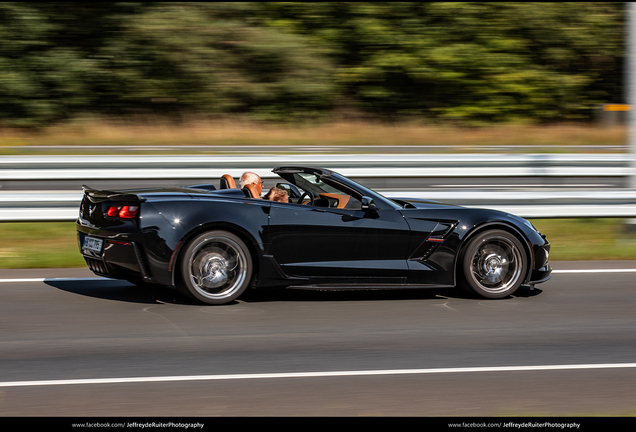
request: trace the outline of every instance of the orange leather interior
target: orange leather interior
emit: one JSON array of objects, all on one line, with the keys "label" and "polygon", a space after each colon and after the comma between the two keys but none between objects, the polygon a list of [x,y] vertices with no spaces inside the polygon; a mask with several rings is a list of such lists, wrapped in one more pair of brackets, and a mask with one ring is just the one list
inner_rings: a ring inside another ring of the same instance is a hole
[{"label": "orange leather interior", "polygon": [[222,189],[238,188],[237,187],[234,178],[228,174],[224,174],[221,178],[220,187]]},{"label": "orange leather interior", "polygon": [[351,196],[338,194],[330,193],[321,193],[320,196],[324,196],[329,198],[336,199],[338,203],[336,208],[340,209],[344,208],[348,202]]},{"label": "orange leather interior", "polygon": [[257,190],[255,185],[251,184],[247,184],[243,189],[244,191],[246,190],[249,192],[249,196],[252,198],[260,199],[261,198]]}]

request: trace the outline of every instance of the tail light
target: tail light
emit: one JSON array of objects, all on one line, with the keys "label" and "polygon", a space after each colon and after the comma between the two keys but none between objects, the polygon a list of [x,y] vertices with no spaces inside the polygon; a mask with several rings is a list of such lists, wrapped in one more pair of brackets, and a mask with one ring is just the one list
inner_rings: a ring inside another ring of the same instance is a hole
[{"label": "tail light", "polygon": [[118,217],[126,219],[131,219],[135,218],[139,211],[139,206],[110,206],[107,211],[107,216],[112,217]]}]

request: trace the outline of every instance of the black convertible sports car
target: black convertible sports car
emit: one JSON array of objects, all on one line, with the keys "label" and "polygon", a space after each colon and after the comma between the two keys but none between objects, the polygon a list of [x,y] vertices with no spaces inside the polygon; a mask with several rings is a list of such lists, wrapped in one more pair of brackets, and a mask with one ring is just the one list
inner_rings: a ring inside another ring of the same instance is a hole
[{"label": "black convertible sports car", "polygon": [[502,298],[514,293],[522,284],[533,285],[549,279],[551,271],[548,261],[550,243],[534,226],[523,218],[493,210],[467,208],[425,200],[389,199],[330,170],[302,167],[281,167],[273,170],[282,180],[276,185],[288,193],[289,203],[263,200],[249,188],[238,189],[229,175],[223,176],[219,189],[210,184],[176,188],[155,188],[113,191],[95,190],[85,186],[77,223],[78,245],[90,269],[97,275],[140,283],[175,286],[186,295],[207,304],[225,304],[239,297],[248,287],[259,288],[278,286],[322,290],[448,287],[459,286],[485,298]]}]

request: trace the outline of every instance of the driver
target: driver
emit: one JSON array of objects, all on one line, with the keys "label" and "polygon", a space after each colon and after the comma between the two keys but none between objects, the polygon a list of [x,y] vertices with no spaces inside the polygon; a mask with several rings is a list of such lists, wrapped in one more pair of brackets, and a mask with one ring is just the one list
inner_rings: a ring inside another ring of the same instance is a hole
[{"label": "driver", "polygon": [[288,195],[286,191],[275,186],[268,191],[269,192],[265,195],[264,199],[270,200],[272,201],[288,203],[289,202]]}]

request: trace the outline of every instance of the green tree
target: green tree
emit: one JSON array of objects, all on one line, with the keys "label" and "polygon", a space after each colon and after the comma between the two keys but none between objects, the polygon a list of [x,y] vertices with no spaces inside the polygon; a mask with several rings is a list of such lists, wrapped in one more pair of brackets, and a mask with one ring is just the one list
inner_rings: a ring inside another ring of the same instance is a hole
[{"label": "green tree", "polygon": [[419,115],[474,123],[495,121],[552,120],[574,119],[589,116],[592,104],[620,98],[620,71],[623,41],[622,27],[623,7],[620,3],[487,3],[477,2],[407,3],[268,3],[262,5],[266,24],[313,37],[328,46],[338,68],[335,78],[340,94],[353,101],[359,109],[384,115]]},{"label": "green tree", "polygon": [[471,124],[495,122],[558,121],[589,118],[595,103],[622,102],[623,75],[624,11],[623,3],[411,2],[332,2],[312,3],[278,2],[237,3],[119,2],[56,2],[48,3],[0,3],[0,126],[36,127],[88,113],[126,117],[154,112],[174,119],[187,114],[223,115],[228,114],[280,121],[327,116],[345,107],[382,118],[416,117]]},{"label": "green tree", "polygon": [[215,114],[232,113],[245,114],[257,118],[279,120],[287,120],[313,115],[330,110],[335,89],[331,81],[333,67],[327,59],[301,36],[255,25],[251,21],[253,5],[231,3],[158,3],[123,24],[121,32],[114,37],[100,50],[99,84],[101,104],[117,112],[154,112]]},{"label": "green tree", "polygon": [[33,127],[64,118],[73,107],[86,102],[86,90],[81,77],[84,70],[89,66],[74,49],[57,46],[50,41],[49,36],[54,30],[54,25],[36,8],[28,4],[0,3],[0,125]]}]

